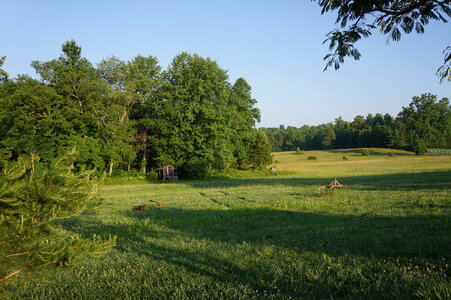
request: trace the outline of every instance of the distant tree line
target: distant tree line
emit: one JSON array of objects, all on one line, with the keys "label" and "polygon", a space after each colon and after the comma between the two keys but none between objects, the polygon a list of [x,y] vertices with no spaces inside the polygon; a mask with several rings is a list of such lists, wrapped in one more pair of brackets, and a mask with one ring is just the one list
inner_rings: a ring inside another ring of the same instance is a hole
[{"label": "distant tree line", "polygon": [[62,54],[59,58],[43,62],[33,60],[32,65],[40,77],[39,81],[27,75],[20,75],[13,79],[8,79],[8,73],[1,68],[5,58],[0,58],[0,154],[2,159],[15,160],[23,154],[35,153],[41,157],[41,161],[47,161],[63,155],[75,147],[77,152],[74,162],[74,169],[95,169],[108,175],[120,170],[137,170],[146,173],[164,164],[174,164],[184,174],[190,176],[203,176],[210,170],[218,170],[231,167],[253,167],[268,163],[270,147],[265,135],[256,129],[255,125],[260,119],[260,112],[255,106],[256,100],[252,98],[250,85],[242,77],[230,84],[227,72],[211,59],[185,53],[178,54],[164,71],[159,65],[156,57],[139,55],[128,61],[123,61],[114,56],[102,60],[95,66],[81,55],[81,49],[74,40],[63,43]]},{"label": "distant tree line", "polygon": [[375,147],[405,149],[414,151],[418,154],[424,154],[428,147],[441,148],[451,148],[451,110],[448,98],[437,99],[436,95],[424,94],[419,97],[413,97],[412,101],[409,106],[403,108],[396,118],[388,114],[381,114],[362,116],[356,116],[352,122],[345,121],[340,116],[333,122],[316,126],[305,125],[299,128],[290,126],[286,128],[282,125],[278,128],[262,128],[268,137],[274,151],[291,151],[297,148],[308,150],[333,149],[346,148]]}]

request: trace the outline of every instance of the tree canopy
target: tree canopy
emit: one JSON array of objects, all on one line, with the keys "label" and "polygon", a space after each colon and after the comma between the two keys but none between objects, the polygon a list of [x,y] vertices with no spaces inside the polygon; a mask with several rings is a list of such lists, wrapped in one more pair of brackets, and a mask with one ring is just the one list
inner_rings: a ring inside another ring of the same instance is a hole
[{"label": "tree canopy", "polygon": [[369,114],[365,117],[358,115],[350,122],[346,121],[339,117],[332,123],[323,124],[316,126],[309,126],[305,125],[299,128],[293,126],[264,129],[269,139],[273,151],[292,151],[298,148],[307,150],[326,149],[361,148],[365,147],[376,148],[395,148],[411,150],[421,155],[429,148],[451,148],[451,109],[448,98],[443,98],[439,100],[437,96],[429,94],[422,95],[413,97],[411,103],[403,109],[395,118],[388,114]]},{"label": "tree canopy", "polygon": [[[336,29],[328,33],[327,38],[324,42],[329,42],[329,48],[331,52],[324,57],[326,64],[325,70],[332,66],[337,70],[344,61],[345,57],[351,57],[356,60],[359,60],[361,56],[360,52],[354,46],[360,39],[368,37],[376,30],[383,34],[387,34],[392,41],[399,41],[403,33],[408,34],[414,31],[420,34],[425,31],[425,27],[430,21],[435,20],[447,23],[451,13],[450,0],[444,0],[349,0],[345,1],[339,0],[312,0],[317,2],[322,8],[322,14],[332,11],[337,11],[337,16],[336,23],[340,25],[341,29]],[[450,66],[451,56],[448,50],[445,55],[443,65],[439,68],[438,73],[441,79],[447,78],[451,81],[450,72]]]},{"label": "tree canopy", "polygon": [[14,161],[23,154],[38,153],[44,161],[49,161],[75,147],[77,151],[73,166],[78,170],[87,168],[110,174],[122,170],[136,169],[146,173],[165,164],[172,164],[178,167],[182,175],[201,176],[213,169],[218,170],[231,167],[242,167],[252,165],[250,146],[255,142],[255,123],[260,120],[260,113],[251,94],[251,87],[244,78],[237,79],[233,84],[229,82],[228,74],[214,60],[185,52],[176,56],[165,71],[159,66],[158,59],[152,56],[137,56],[126,62],[114,56],[102,60],[95,66],[83,56],[81,47],[72,40],[62,44],[62,53],[59,58],[44,62],[34,61],[32,65],[41,78],[40,82],[25,75],[10,79],[5,76],[0,85],[0,155]]}]

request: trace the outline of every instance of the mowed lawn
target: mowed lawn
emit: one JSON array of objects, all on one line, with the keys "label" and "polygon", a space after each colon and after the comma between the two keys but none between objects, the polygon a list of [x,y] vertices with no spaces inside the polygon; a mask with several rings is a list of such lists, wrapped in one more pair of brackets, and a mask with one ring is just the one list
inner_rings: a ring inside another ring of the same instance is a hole
[{"label": "mowed lawn", "polygon": [[[361,156],[357,150],[307,151],[302,155],[286,152],[274,154],[275,165],[280,170],[292,171],[290,175],[239,179],[181,180],[175,183],[145,182],[103,185],[100,191],[106,205],[62,224],[66,229],[87,236],[94,234],[117,235],[117,245],[113,251],[100,259],[89,259],[76,267],[46,269],[39,276],[21,275],[10,284],[16,298],[57,299],[257,299],[368,298],[390,299],[438,298],[451,299],[450,279],[451,243],[450,216],[451,156],[431,156],[419,157],[407,152],[371,148],[371,156]],[[316,196],[316,189],[321,185],[328,184],[334,177],[346,186],[329,196]],[[147,211],[133,211],[131,207],[147,203]],[[150,199],[162,203],[165,207],[157,209]],[[318,160],[306,160],[312,154]]]}]

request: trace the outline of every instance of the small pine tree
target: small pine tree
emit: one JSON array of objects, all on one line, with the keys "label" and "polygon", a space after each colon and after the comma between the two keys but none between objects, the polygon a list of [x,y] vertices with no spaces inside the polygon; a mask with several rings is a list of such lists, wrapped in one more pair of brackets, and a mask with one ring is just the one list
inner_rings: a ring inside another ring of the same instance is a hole
[{"label": "small pine tree", "polygon": [[255,140],[249,151],[249,155],[248,162],[251,165],[255,167],[264,167],[272,162],[272,158],[271,154],[272,148],[270,143],[266,135],[262,130],[256,131]]},{"label": "small pine tree", "polygon": [[[115,245],[115,238],[101,239],[95,236],[91,239],[84,239],[80,235],[65,231],[59,226],[54,224],[54,221],[70,218],[78,215],[87,209],[91,209],[97,207],[99,203],[96,199],[96,190],[97,184],[90,179],[90,172],[83,172],[75,175],[70,168],[73,152],[54,163],[49,167],[39,161],[39,157],[33,155],[27,158],[19,157],[17,162],[6,164],[0,177],[0,282],[4,283],[16,274],[33,271],[37,271],[46,266],[64,266],[71,265],[81,260],[87,255],[99,256],[105,253]],[[0,292],[6,286],[0,283]]]}]

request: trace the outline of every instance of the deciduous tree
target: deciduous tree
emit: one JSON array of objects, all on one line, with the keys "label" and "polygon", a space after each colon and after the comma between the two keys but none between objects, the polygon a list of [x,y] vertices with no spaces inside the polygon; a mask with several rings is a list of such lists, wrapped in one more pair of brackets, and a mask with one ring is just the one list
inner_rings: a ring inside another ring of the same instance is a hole
[{"label": "deciduous tree", "polygon": [[406,138],[408,145],[418,154],[424,154],[424,148],[434,146],[446,146],[447,133],[449,135],[449,127],[451,115],[451,109],[448,98],[442,98],[441,100],[437,100],[437,95],[423,94],[420,97],[416,96],[412,98],[412,101],[408,107],[404,107],[398,116],[400,122],[402,122],[405,130]]},{"label": "deciduous tree", "polygon": [[[340,25],[341,29],[335,29],[328,34],[325,42],[329,42],[330,53],[325,56],[326,64],[325,70],[332,66],[337,70],[343,62],[345,57],[351,57],[358,61],[361,56],[360,52],[354,46],[359,40],[370,36],[375,29],[383,34],[387,34],[392,41],[400,41],[402,33],[408,34],[414,31],[420,34],[425,31],[425,27],[429,22],[434,20],[446,23],[451,15],[450,0],[348,0],[344,1],[340,0],[312,0],[317,2],[322,8],[322,14],[331,11],[337,11],[337,16],[336,23]],[[450,74],[450,68],[451,56],[449,53],[445,55],[443,66],[439,69],[438,74],[442,79],[446,78],[451,79]]]}]

